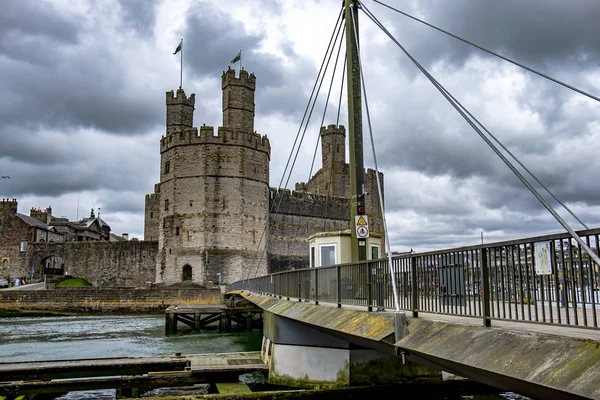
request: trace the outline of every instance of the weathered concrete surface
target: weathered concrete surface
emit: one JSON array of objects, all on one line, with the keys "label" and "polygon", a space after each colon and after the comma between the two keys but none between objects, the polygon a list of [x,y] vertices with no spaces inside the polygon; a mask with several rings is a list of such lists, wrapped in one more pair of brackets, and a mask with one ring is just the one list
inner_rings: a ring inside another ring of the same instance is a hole
[{"label": "weathered concrete surface", "polygon": [[280,300],[275,298],[243,292],[243,296],[265,310],[277,315],[289,318],[333,332],[338,332],[374,341],[380,341],[394,334],[394,319],[393,314],[383,313],[369,313],[365,311],[348,310],[317,306],[311,304]]},{"label": "weathered concrete surface", "polygon": [[[600,399],[600,343],[528,333],[478,327],[417,319],[410,319],[408,328],[410,333],[395,344],[399,348],[436,362],[446,364],[448,368],[470,378],[481,381],[489,374],[501,375],[509,379],[482,382],[499,386],[499,382],[505,381],[510,385],[510,380],[530,382],[540,386],[532,392],[524,386],[519,392],[536,398],[556,397],[556,393],[543,390],[552,388],[564,392],[564,396],[571,395]],[[511,385],[502,388],[515,391],[515,387]]]},{"label": "weathered concrete surface", "polygon": [[[407,360],[417,361],[496,387],[539,399],[572,398],[585,398],[600,399],[600,341],[586,340],[506,329],[490,328],[464,324],[407,318],[409,334],[396,343],[399,352],[404,352]],[[271,297],[244,292],[244,297],[266,310],[278,315],[297,320],[335,336],[349,338],[352,342],[381,351],[394,334],[393,313],[374,313],[281,300]]]}]

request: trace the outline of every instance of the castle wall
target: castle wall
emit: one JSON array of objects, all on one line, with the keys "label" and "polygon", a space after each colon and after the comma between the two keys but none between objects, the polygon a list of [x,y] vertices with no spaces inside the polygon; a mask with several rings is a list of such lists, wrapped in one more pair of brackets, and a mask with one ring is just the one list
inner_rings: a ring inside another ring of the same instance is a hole
[{"label": "castle wall", "polygon": [[144,231],[144,240],[149,241],[157,241],[158,237],[160,214],[160,196],[159,185],[155,185],[155,193],[151,194],[147,194],[145,198],[145,208]]},{"label": "castle wall", "polygon": [[269,272],[275,272],[292,269],[307,268],[309,263],[308,237],[315,233],[325,231],[336,231],[349,229],[350,208],[348,204],[348,199],[315,195],[301,192],[270,188],[270,207],[272,211],[270,218],[270,233],[267,248],[269,263]]},{"label": "castle wall", "polygon": [[50,256],[58,256],[64,264],[65,274],[86,279],[96,286],[103,287],[125,286],[130,287],[140,287],[155,281],[155,256],[157,252],[157,242],[137,241],[116,242],[98,241],[91,241],[87,242],[37,243],[28,243],[27,250],[24,254],[22,265],[23,272],[17,276],[25,276],[28,268],[34,267],[38,275],[43,261]]}]

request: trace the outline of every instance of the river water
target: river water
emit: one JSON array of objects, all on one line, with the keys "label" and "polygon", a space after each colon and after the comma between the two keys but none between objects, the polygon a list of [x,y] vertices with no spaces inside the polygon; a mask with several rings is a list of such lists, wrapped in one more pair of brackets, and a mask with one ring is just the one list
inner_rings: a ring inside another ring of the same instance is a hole
[{"label": "river water", "polygon": [[[214,331],[208,331],[196,334],[180,334],[172,336],[164,336],[164,315],[126,315],[124,316],[68,316],[0,318],[0,362],[30,361],[117,357],[142,357],[168,355],[178,352],[185,354],[255,351],[259,351],[263,333],[256,331],[219,334]],[[115,400],[115,390],[100,390],[98,391],[72,392],[58,398],[58,400]],[[148,393],[156,396],[176,394],[199,394],[207,391],[203,387],[190,391],[161,389]],[[505,393],[497,398],[512,399],[527,399],[517,395]],[[473,398],[464,395],[463,399]]]},{"label": "river water", "polygon": [[[218,334],[213,331],[196,334],[180,334],[172,336],[164,336],[164,315],[130,315],[128,316],[65,316],[34,318],[22,317],[0,319],[0,362],[55,360],[84,358],[129,357],[142,357],[168,355],[178,352],[185,354],[254,351],[259,351],[263,333],[257,332],[245,332]],[[89,392],[73,392],[58,399],[70,400],[113,399],[116,391],[105,390]]]}]

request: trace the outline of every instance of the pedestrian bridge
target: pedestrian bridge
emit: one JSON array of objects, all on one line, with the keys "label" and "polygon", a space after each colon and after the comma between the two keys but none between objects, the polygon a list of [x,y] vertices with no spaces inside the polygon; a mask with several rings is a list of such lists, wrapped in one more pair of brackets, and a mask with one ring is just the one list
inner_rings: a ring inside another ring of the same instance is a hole
[{"label": "pedestrian bridge", "polygon": [[[415,253],[393,258],[391,269],[387,260],[380,260],[282,272],[237,282],[231,288],[244,290],[243,295],[265,311],[265,332],[262,357],[270,364],[270,376],[285,375],[287,379],[307,373],[297,368],[302,364],[297,357],[305,357],[309,368],[318,372],[322,380],[337,358],[341,368],[350,363],[350,372],[357,363],[357,349],[367,349],[398,358],[404,364],[415,363],[460,375],[476,381],[535,398],[600,398],[600,329],[598,325],[600,311],[599,268],[567,235],[560,234],[424,253]],[[594,251],[598,253],[600,229],[577,232]],[[550,249],[550,256],[541,261],[536,256],[536,247]],[[400,311],[395,310],[392,275],[396,282],[396,294]],[[285,358],[295,357],[285,373]],[[306,346],[301,352],[292,354],[293,346]],[[283,356],[275,363],[278,352]]]}]

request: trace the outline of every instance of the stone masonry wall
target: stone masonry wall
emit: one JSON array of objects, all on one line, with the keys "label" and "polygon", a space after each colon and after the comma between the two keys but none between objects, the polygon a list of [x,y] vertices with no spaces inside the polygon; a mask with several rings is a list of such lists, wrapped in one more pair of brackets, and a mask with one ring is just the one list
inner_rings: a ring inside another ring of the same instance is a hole
[{"label": "stone masonry wall", "polygon": [[26,223],[16,216],[17,208],[17,204],[16,200],[3,200],[0,204],[0,277],[8,276],[17,277],[26,276],[27,272],[25,268],[22,267],[25,254],[20,251],[20,242],[24,240],[30,242],[35,241],[35,229],[31,228]]},{"label": "stone masonry wall", "polygon": [[157,251],[157,242],[137,241],[115,242],[91,242],[41,243],[29,243],[24,263],[29,268],[33,267],[39,272],[43,260],[50,256],[56,256],[61,258],[65,266],[65,274],[86,279],[97,287],[112,287],[116,286],[131,287],[142,287],[149,282],[155,282],[155,258]]},{"label": "stone masonry wall", "polygon": [[98,312],[138,312],[161,311],[172,305],[211,304],[219,304],[221,300],[221,294],[219,289],[174,289],[166,288],[144,289],[128,289],[118,288],[108,289],[86,288],[57,288],[56,290],[34,291],[0,291],[0,309],[27,309],[61,311]]},{"label": "stone masonry wall", "polygon": [[332,197],[328,199],[324,196],[318,196],[310,194],[282,189],[278,190],[270,188],[270,206],[272,210],[270,218],[270,232],[267,250],[269,262],[269,272],[275,272],[292,269],[305,268],[309,265],[308,237],[315,233],[324,231],[336,231],[349,229],[350,212],[347,199]]},{"label": "stone masonry wall", "polygon": [[[192,268],[192,281],[202,285],[217,281],[220,272],[222,282],[230,283],[247,275],[248,261],[253,260],[262,233],[267,223],[268,185],[270,144],[267,139],[257,134],[249,134],[226,128],[219,128],[216,135],[213,127],[202,126],[198,135],[196,130],[175,132],[162,140],[161,155],[163,167],[161,172],[160,199],[159,251],[156,263],[156,281],[168,284],[182,281],[184,267],[188,265]],[[256,268],[262,273],[266,273],[266,258]],[[168,161],[170,168],[166,171],[164,166]]]},{"label": "stone masonry wall", "polygon": [[157,241],[158,237],[160,214],[160,198],[159,185],[155,185],[155,193],[151,194],[147,194],[145,198],[145,208],[144,231],[144,240],[149,241]]}]

